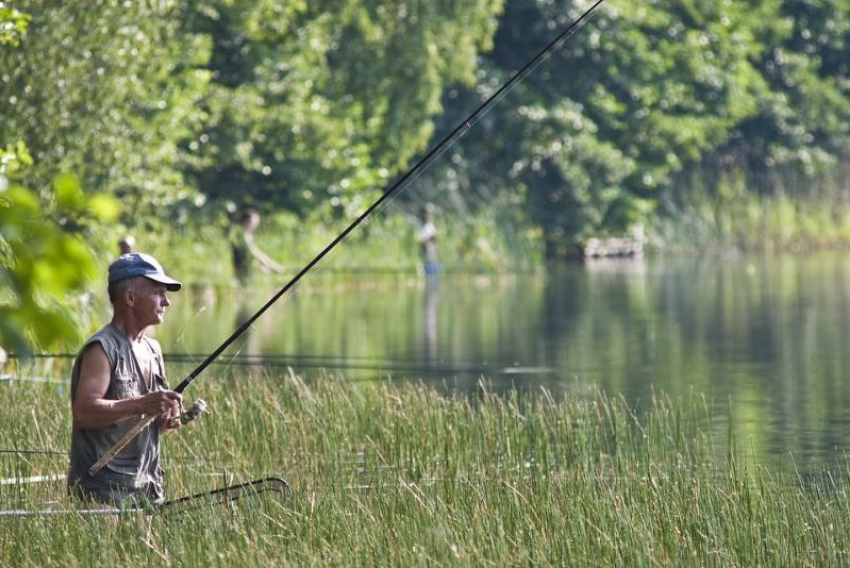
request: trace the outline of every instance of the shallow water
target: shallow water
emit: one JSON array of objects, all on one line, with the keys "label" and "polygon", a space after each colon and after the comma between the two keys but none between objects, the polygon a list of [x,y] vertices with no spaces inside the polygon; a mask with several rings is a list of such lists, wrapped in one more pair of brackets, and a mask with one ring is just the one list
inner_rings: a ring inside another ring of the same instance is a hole
[{"label": "shallow water", "polygon": [[[621,394],[638,409],[657,392],[680,398],[703,393],[716,411],[719,438],[732,423],[741,451],[759,461],[793,463],[808,466],[841,459],[850,442],[850,386],[850,350],[844,345],[850,325],[850,254],[833,253],[791,256],[608,261],[557,267],[546,272],[505,276],[442,275],[431,282],[411,275],[321,274],[270,309],[205,374],[247,376],[251,369],[287,374],[287,366],[308,377],[333,371],[354,380],[420,380],[472,392],[483,375],[494,390],[512,387],[532,391],[544,387],[555,392],[588,395],[596,387],[611,395]],[[172,297],[173,304],[157,334],[168,356],[172,385],[176,383],[276,292],[272,287],[244,291],[195,287]]]}]

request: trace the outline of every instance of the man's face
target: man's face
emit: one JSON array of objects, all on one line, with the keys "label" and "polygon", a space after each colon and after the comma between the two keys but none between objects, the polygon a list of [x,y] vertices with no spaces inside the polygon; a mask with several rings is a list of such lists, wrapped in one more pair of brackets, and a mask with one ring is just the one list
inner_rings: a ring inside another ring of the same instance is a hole
[{"label": "man's face", "polygon": [[252,232],[257,229],[260,223],[260,216],[257,214],[253,214],[246,217],[243,221],[243,227],[247,230]]},{"label": "man's face", "polygon": [[145,278],[140,278],[134,290],[134,302],[133,309],[139,321],[147,325],[158,325],[164,321],[165,308],[171,304],[167,296],[167,291],[166,286]]}]

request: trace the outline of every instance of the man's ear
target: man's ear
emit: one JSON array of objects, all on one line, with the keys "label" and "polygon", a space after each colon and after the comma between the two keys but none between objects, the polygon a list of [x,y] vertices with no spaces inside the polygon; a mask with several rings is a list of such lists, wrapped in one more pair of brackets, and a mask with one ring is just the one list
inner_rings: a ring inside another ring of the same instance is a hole
[{"label": "man's ear", "polygon": [[134,306],[135,302],[134,291],[133,287],[129,287],[124,290],[123,295],[123,299],[126,305],[130,306]]}]

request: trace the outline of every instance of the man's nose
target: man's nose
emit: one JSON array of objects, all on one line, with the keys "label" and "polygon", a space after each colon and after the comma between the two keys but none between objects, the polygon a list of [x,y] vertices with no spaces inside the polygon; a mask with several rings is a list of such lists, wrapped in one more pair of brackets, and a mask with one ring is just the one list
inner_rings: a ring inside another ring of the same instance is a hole
[{"label": "man's nose", "polygon": [[168,294],[163,294],[162,301],[162,305],[164,306],[168,306],[170,305],[170,301],[167,295]]}]

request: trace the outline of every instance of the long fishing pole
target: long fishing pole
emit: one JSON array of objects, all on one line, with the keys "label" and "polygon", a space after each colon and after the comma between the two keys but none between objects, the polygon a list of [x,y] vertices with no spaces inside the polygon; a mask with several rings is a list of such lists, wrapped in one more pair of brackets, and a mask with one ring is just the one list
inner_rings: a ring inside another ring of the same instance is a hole
[{"label": "long fishing pole", "polygon": [[[253,315],[240,326],[214,351],[178,384],[174,391],[180,394],[218,357],[263,314],[358,226],[396,192],[418,176],[434,158],[439,156],[450,143],[468,130],[495,104],[517,84],[533,71],[540,62],[563,43],[566,39],[570,35],[584,23],[604,0],[597,0],[576,19],[571,22],[564,30],[479,106],[415,164],[410,168],[375,201],[276,293]],[[89,471],[92,476],[105,465],[145,427],[156,417],[143,417],[136,426],[98,461]]]},{"label": "long fishing pole", "polygon": [[252,316],[247,320],[176,387],[175,392],[182,393],[212,361],[223,352],[283,295],[287,292],[305,275],[385,201],[417,173],[452,140],[463,131],[467,131],[501,94],[509,89],[516,83],[524,79],[540,60],[552,51],[586,19],[605,0],[597,0],[591,7],[564,29],[564,31],[515,74],[444,138],[391,186],[373,203],[275,294]]}]

